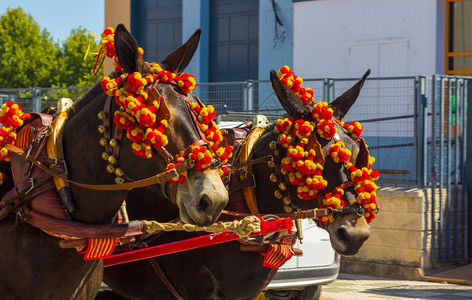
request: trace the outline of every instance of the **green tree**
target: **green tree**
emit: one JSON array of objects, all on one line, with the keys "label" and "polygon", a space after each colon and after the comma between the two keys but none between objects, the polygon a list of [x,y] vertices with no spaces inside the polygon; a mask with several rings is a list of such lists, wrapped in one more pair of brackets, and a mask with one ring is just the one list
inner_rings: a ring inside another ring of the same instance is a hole
[{"label": "green tree", "polygon": [[92,70],[95,63],[95,60],[90,53],[84,60],[84,56],[90,44],[90,52],[97,52],[100,45],[98,41],[90,36],[84,28],[72,29],[70,35],[63,44],[60,56],[60,76],[59,81],[61,86],[92,86],[103,74],[103,70],[101,70],[95,75],[92,74]]},{"label": "green tree", "polygon": [[31,87],[35,86],[42,87],[47,87],[59,83],[58,78],[54,72],[58,69],[59,65],[58,57],[60,49],[58,45],[54,43],[48,32],[41,29],[37,22],[33,19],[31,15],[27,14],[20,8],[8,9],[5,14],[0,17],[0,88],[8,88]]}]

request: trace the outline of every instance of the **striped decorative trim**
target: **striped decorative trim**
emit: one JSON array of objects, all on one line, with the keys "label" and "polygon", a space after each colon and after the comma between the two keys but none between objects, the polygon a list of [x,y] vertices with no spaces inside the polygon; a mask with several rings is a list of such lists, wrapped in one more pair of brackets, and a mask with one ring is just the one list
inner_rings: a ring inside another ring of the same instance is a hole
[{"label": "striped decorative trim", "polygon": [[117,242],[117,238],[88,238],[88,245],[87,249],[83,252],[84,254],[84,260],[89,260],[98,259],[109,256],[113,253]]},{"label": "striped decorative trim", "polygon": [[288,260],[293,256],[292,246],[284,244],[269,244],[269,250],[265,253],[264,257],[263,266],[274,269],[278,269]]},{"label": "striped decorative trim", "polygon": [[30,147],[34,136],[31,129],[30,124],[26,124],[20,131],[17,136],[17,138],[15,142],[15,146],[23,150],[24,150]]}]

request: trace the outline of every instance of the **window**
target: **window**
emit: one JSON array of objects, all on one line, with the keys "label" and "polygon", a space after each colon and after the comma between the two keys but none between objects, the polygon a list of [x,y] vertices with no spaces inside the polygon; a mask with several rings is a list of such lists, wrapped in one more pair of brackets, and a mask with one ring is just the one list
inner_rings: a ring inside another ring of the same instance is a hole
[{"label": "window", "polygon": [[472,0],[446,0],[446,27],[445,34],[446,38],[445,59],[445,68],[446,74],[468,74],[472,75]]}]

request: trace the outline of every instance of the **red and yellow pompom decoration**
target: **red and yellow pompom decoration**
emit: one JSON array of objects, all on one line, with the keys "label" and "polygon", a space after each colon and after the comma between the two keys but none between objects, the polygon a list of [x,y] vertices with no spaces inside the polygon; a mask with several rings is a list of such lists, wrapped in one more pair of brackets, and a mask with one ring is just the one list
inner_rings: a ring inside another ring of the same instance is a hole
[{"label": "red and yellow pompom decoration", "polygon": [[209,149],[214,157],[220,160],[220,163],[223,164],[227,163],[232,156],[232,148],[228,145],[224,147],[219,146],[223,139],[223,135],[221,131],[213,120],[216,115],[216,111],[212,105],[204,106],[206,105],[200,106],[196,103],[192,103],[188,102],[190,106],[195,112],[197,116],[198,125],[204,134],[207,141],[209,145]]},{"label": "red and yellow pompom decoration", "polygon": [[379,172],[376,170],[372,170],[371,165],[375,160],[373,157],[369,157],[369,165],[360,169],[357,168],[351,164],[348,163],[348,169],[351,175],[351,179],[355,184],[355,190],[358,194],[357,201],[358,204],[365,209],[365,217],[368,223],[369,223],[375,218],[375,214],[378,210],[378,206],[376,202],[376,194],[375,192],[377,188],[376,184],[374,182],[379,178]]},{"label": "red and yellow pompom decoration", "polygon": [[351,155],[351,151],[345,147],[344,143],[340,140],[337,140],[335,144],[332,144],[329,148],[329,155],[332,160],[336,163],[346,163],[348,162]]},{"label": "red and yellow pompom decoration", "polygon": [[[31,115],[23,112],[20,105],[16,104],[12,101],[10,101],[1,105],[0,114],[0,123],[2,126],[0,129],[0,143],[5,144],[14,145],[17,137],[16,132],[17,128],[23,125],[24,121],[31,119]],[[2,145],[0,145],[0,160],[5,161],[9,161],[10,152]]]},{"label": "red and yellow pompom decoration", "polygon": [[[172,182],[170,183],[178,184],[182,184],[186,179],[187,175],[187,171],[183,171],[185,172],[180,173],[180,175],[168,181]],[[182,164],[185,160],[185,158],[180,156],[177,156],[176,161],[175,163],[169,163],[166,168],[166,171],[174,168]]]},{"label": "red and yellow pompom decoration", "polygon": [[[344,194],[343,184],[342,186],[335,188],[331,193],[325,194],[323,201],[323,207],[326,208],[330,208],[338,210],[342,210],[344,208],[345,204],[344,200],[342,198]],[[322,222],[326,223],[330,223],[334,221],[334,216],[335,215],[331,214],[330,215],[319,217],[317,219]]]},{"label": "red and yellow pompom decoration", "polygon": [[[157,81],[170,84],[175,83],[184,94],[192,93],[196,86],[196,82],[193,75],[185,73],[179,75],[163,69],[158,63],[150,63],[150,75],[144,76],[140,73],[126,74],[126,70],[122,69],[117,60],[114,45],[114,32],[113,28],[107,28],[102,34],[102,46],[97,57],[97,63],[100,56],[115,58],[114,62],[116,71],[123,74],[115,79],[104,77],[101,83],[102,89],[110,96],[114,96],[116,103],[123,109],[115,112],[113,120],[116,125],[126,131],[127,136],[132,142],[132,149],[135,154],[143,158],[150,158],[154,154],[151,147],[158,148],[168,145],[168,139],[164,132],[168,125],[166,118],[158,121],[156,112],[159,108],[161,99],[149,101],[145,87]],[[218,158],[221,164],[226,164],[233,154],[230,146],[220,147],[219,145],[223,139],[223,136],[213,119],[217,113],[212,105],[200,107],[195,103],[191,103],[187,100],[188,104],[196,113],[198,121],[197,123],[204,134],[209,147],[192,146],[192,151],[188,156],[195,168],[200,171],[204,170],[210,166],[213,158]],[[173,168],[183,163],[187,159],[177,154],[175,163],[168,164],[166,170]],[[187,172],[185,172],[170,181],[179,185],[185,180]],[[228,172],[227,168],[221,168],[220,175]],[[142,49],[138,48],[139,54],[143,55]]]},{"label": "red and yellow pompom decoration", "polygon": [[[111,79],[105,76],[101,84],[102,88],[107,94],[114,97],[116,103],[123,109],[115,112],[113,120],[116,125],[125,131],[128,138],[133,142],[132,149],[135,154],[143,158],[149,158],[153,156],[152,147],[158,148],[167,145],[168,140],[164,133],[165,130],[168,125],[166,119],[157,121],[156,111],[159,108],[161,99],[149,101],[148,96],[144,89],[148,85],[154,83],[158,76],[154,73],[143,77],[140,73],[136,72],[128,75],[124,74],[117,78]],[[121,83],[125,84],[119,89],[118,87]]]},{"label": "red and yellow pompom decoration", "polygon": [[285,85],[293,92],[303,100],[306,104],[310,105],[314,100],[313,95],[315,94],[311,88],[306,88],[306,89],[302,87],[303,80],[301,77],[297,77],[291,70],[289,66],[285,66],[281,67],[278,72],[278,76],[281,81]]},{"label": "red and yellow pompom decoration", "polygon": [[[101,67],[106,57],[112,58],[114,67],[116,72],[123,73],[127,72],[120,65],[116,56],[114,40],[115,31],[112,27],[108,27],[101,33],[100,42],[100,48],[99,52],[94,55],[96,59],[92,74],[95,75]],[[143,48],[138,47],[139,54],[143,57]],[[87,49],[86,57],[87,56],[89,49]],[[91,34],[89,34],[96,38],[99,38]]]},{"label": "red and yellow pompom decoration", "polygon": [[[300,119],[296,121],[293,117],[278,119],[274,131],[279,134],[280,145],[287,149],[287,156],[281,159],[281,173],[288,176],[289,181],[292,185],[297,186],[297,197],[308,200],[316,197],[319,191],[326,188],[327,183],[321,174],[323,166],[315,162],[315,149],[306,149],[309,136],[314,133],[325,139],[330,140],[334,138],[337,132],[334,122],[338,123],[354,140],[358,139],[363,129],[359,122],[351,122],[347,124],[337,120],[333,120],[333,109],[325,102],[314,103],[312,89],[302,89],[303,79],[295,75],[288,66],[284,66],[278,72],[279,79],[308,105],[312,105],[311,121]],[[360,169],[355,168],[349,161],[351,153],[340,139],[333,144],[329,148],[329,156],[336,163],[344,163],[350,172],[351,180],[355,185],[355,190],[358,194],[357,203],[365,209],[365,219],[370,223],[378,210],[375,191],[377,187],[374,182],[378,177],[379,173],[370,168],[375,159],[370,156],[368,167]],[[330,207],[337,210],[343,210],[346,204],[342,198],[344,194],[344,184],[324,196],[322,207]],[[334,221],[334,216],[330,215],[318,218],[319,221],[327,223]]]},{"label": "red and yellow pompom decoration", "polygon": [[348,123],[343,122],[341,121],[337,121],[338,124],[356,141],[357,141],[361,134],[363,129],[362,125],[358,122],[352,121]]},{"label": "red and yellow pompom decoration", "polygon": [[315,161],[316,153],[314,149],[305,149],[308,142],[308,137],[314,132],[315,128],[314,123],[300,119],[294,121],[294,118],[277,119],[275,131],[280,133],[280,143],[282,147],[287,148],[287,156],[282,159],[281,173],[288,176],[290,184],[297,186],[297,194],[299,198],[309,200],[314,198],[318,195],[318,191],[324,189],[327,184],[321,174],[323,166]]}]

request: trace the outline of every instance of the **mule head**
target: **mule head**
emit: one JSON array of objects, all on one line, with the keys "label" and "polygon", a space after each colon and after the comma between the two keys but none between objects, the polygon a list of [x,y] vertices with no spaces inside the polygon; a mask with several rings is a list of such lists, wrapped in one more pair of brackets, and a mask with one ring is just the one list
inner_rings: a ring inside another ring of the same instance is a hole
[{"label": "mule head", "polygon": [[[327,186],[319,192],[313,202],[299,199],[292,189],[291,194],[292,201],[300,208],[305,209],[321,206],[323,196],[344,184],[343,188],[344,192],[342,199],[345,203],[344,210],[336,216],[333,222],[321,225],[329,232],[332,246],[338,253],[345,255],[352,255],[357,253],[360,248],[370,235],[370,228],[363,214],[357,212],[357,194],[351,184],[350,175],[345,164],[333,162],[329,154],[329,149],[337,140],[341,140],[346,148],[350,150],[352,154],[348,160],[357,167],[367,167],[369,156],[365,142],[361,139],[355,140],[345,132],[338,122],[334,122],[337,132],[333,139],[327,140],[318,136],[310,138],[306,148],[316,150],[315,160],[323,165],[322,175],[327,182]],[[270,76],[273,88],[281,104],[288,114],[296,119],[313,120],[311,115],[312,107],[308,105],[286,86],[281,81],[276,72],[272,70]],[[371,70],[368,70],[361,80],[329,105],[333,110],[333,119],[341,121],[355,102],[364,83]]]},{"label": "mule head", "polygon": [[[149,96],[160,102],[156,115],[159,120],[166,119],[168,125],[164,132],[168,139],[168,143],[165,148],[153,149],[155,155],[151,158],[143,159],[132,154],[122,155],[124,159],[119,163],[126,168],[126,173],[134,179],[143,178],[164,171],[168,162],[169,154],[174,157],[187,151],[191,145],[202,142],[203,138],[187,101],[192,102],[199,101],[196,97],[183,93],[176,84],[159,82],[149,90]],[[227,203],[228,199],[228,193],[220,178],[218,168],[208,168],[202,172],[192,169],[188,170],[185,182],[178,184],[167,183],[163,188],[155,186],[151,187],[159,194],[170,195],[178,207],[182,221],[202,226],[214,223]],[[150,73],[150,66],[144,62],[139,53],[136,41],[123,25],[119,25],[116,30],[115,43],[116,54],[121,65],[128,73],[139,72],[144,76]],[[198,46],[201,30],[199,29],[182,45],[173,52],[159,64],[163,69],[180,75],[191,60]],[[131,145],[125,145],[122,149],[131,149]],[[137,168],[138,164],[144,168]],[[128,139],[127,143],[131,143]]]}]

